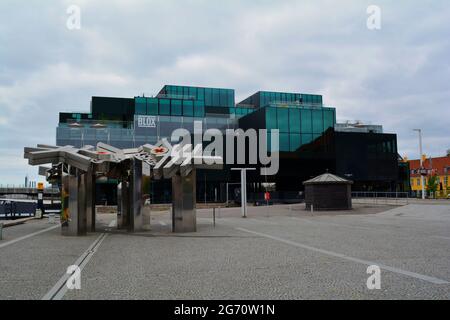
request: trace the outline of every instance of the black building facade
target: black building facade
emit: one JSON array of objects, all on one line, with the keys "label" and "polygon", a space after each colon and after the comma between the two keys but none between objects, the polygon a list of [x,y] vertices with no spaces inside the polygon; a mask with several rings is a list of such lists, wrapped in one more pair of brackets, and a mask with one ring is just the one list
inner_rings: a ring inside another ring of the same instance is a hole
[{"label": "black building facade", "polygon": [[[204,131],[213,127],[224,133],[228,130],[266,129],[269,133],[275,129],[279,130],[279,169],[277,175],[261,176],[259,170],[248,172],[248,194],[265,192],[268,186],[282,198],[294,197],[304,189],[303,182],[327,171],[355,182],[352,190],[363,191],[396,191],[403,183],[399,170],[396,135],[377,132],[342,132],[336,124],[336,108],[324,106],[322,96],[308,94],[259,91],[241,102],[235,103],[234,89],[228,89],[167,85],[154,97],[115,98],[111,97],[92,97],[90,112],[82,113],[60,113],[57,135],[57,145],[95,145],[100,141],[122,148],[136,147],[148,143],[153,143],[164,137],[169,138],[174,129],[184,128],[193,134],[194,122],[201,122]],[[234,199],[239,192],[240,173],[231,170],[235,165],[226,165],[223,171],[197,170],[197,202],[223,202],[227,199]],[[171,198],[171,189],[169,181],[154,181],[147,186],[152,202],[169,202]],[[117,181],[109,181],[97,186],[98,196],[97,202],[114,204]],[[271,143],[268,133],[269,152]],[[259,168],[258,164],[252,166]]]}]

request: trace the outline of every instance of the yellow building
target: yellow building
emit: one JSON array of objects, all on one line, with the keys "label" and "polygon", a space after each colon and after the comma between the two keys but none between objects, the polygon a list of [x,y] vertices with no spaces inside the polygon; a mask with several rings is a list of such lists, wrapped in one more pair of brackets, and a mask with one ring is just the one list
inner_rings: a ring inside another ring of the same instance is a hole
[{"label": "yellow building", "polygon": [[[428,181],[431,176],[436,176],[438,180],[437,196],[442,197],[446,197],[450,192],[450,155],[443,157],[438,157],[434,158],[424,159],[423,164],[423,168],[427,174],[424,178],[425,190],[427,189]],[[409,160],[410,170],[410,177],[411,189],[414,191],[422,191],[420,168],[420,160]]]}]

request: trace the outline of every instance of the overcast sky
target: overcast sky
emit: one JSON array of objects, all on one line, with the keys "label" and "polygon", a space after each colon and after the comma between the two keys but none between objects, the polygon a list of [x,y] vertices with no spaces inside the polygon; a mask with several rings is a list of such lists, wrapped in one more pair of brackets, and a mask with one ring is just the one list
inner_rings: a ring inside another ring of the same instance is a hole
[{"label": "overcast sky", "polygon": [[[399,152],[411,158],[418,158],[418,139],[412,128],[423,128],[424,151],[427,155],[442,156],[450,146],[450,9],[447,1],[380,1],[376,0],[332,1],[212,1],[140,1],[136,0],[72,1],[51,0],[37,1],[0,0],[0,184],[23,183],[24,175],[36,178],[37,168],[29,167],[23,157],[23,147],[41,143],[54,144],[59,111],[88,111],[92,95],[130,97],[144,93],[148,95],[157,93],[164,84],[178,84],[235,88],[237,101],[259,90],[286,91],[322,94],[325,104],[337,107],[337,120],[360,120],[384,126],[385,132],[397,133]],[[65,10],[73,3],[81,8],[81,30],[70,30],[65,26],[69,16]],[[381,30],[367,29],[367,7],[373,3],[381,8]]]}]

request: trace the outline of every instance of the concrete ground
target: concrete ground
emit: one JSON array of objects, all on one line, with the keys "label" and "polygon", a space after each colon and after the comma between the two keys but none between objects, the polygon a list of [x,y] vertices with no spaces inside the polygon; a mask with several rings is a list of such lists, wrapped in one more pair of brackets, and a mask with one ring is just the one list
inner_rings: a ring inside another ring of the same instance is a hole
[{"label": "concrete ground", "polygon": [[[61,237],[58,225],[52,225],[45,219],[3,229],[3,239],[0,243],[0,299],[40,299],[44,298],[67,299],[450,299],[450,205],[444,202],[437,204],[410,204],[405,206],[355,205],[355,210],[331,212],[305,212],[303,205],[259,207],[249,207],[248,219],[241,218],[239,208],[221,209],[216,211],[216,224],[214,228],[211,208],[198,210],[198,232],[186,234],[170,234],[170,217],[168,211],[156,212],[152,215],[152,230],[135,234],[114,230],[115,214],[98,214],[98,231],[85,237]],[[67,290],[65,273],[68,266],[75,263],[81,266],[81,290]],[[368,265],[378,265],[381,269],[381,289],[369,290],[366,285]]]}]

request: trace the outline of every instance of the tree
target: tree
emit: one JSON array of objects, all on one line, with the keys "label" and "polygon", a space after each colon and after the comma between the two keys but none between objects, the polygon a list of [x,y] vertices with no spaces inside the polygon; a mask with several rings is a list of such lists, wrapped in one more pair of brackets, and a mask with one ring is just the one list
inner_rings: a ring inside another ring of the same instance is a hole
[{"label": "tree", "polygon": [[435,194],[438,188],[439,182],[438,177],[435,175],[433,175],[429,177],[427,185],[427,189],[429,192],[433,192],[433,194]]},{"label": "tree", "polygon": [[450,156],[450,149],[447,149],[447,156]]}]

